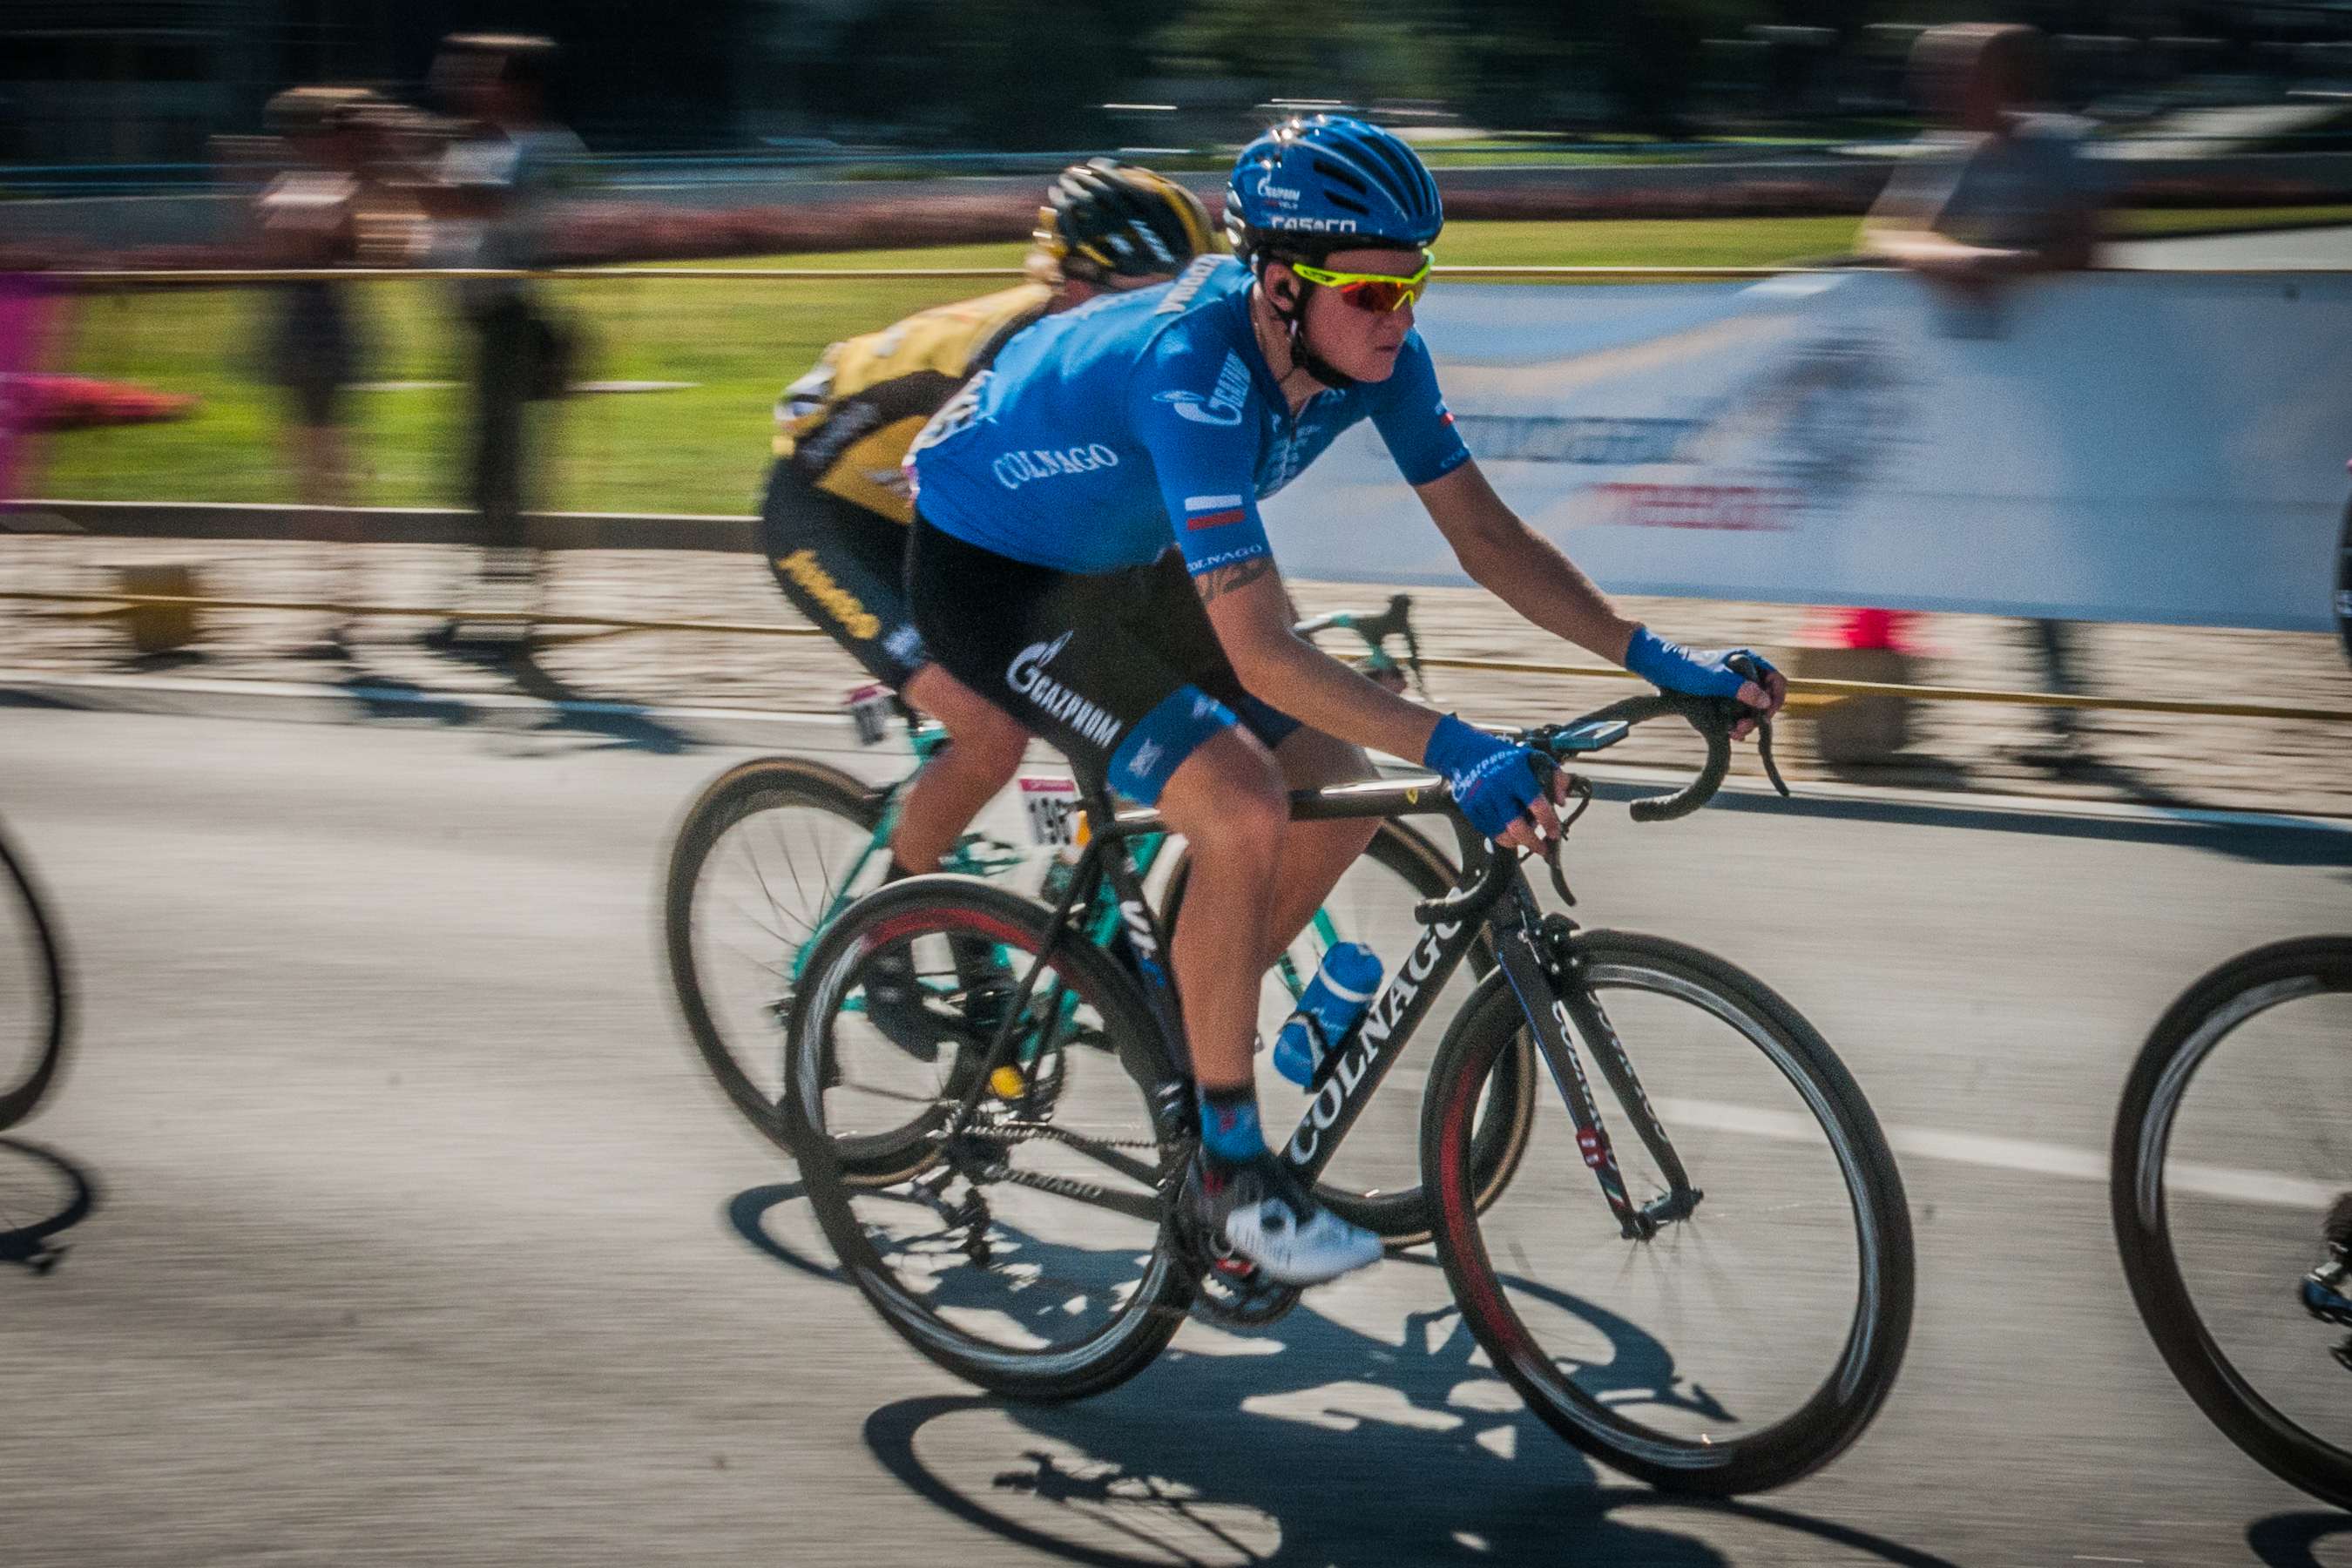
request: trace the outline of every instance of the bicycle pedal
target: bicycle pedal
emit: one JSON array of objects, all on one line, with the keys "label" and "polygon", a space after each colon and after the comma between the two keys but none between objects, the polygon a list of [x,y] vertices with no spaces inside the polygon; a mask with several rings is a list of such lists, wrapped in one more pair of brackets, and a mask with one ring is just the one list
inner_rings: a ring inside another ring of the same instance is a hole
[{"label": "bicycle pedal", "polygon": [[2321,1321],[2352,1328],[2352,1298],[2347,1298],[2342,1289],[2347,1282],[2345,1266],[2331,1262],[2313,1270],[2303,1279],[2299,1292],[2301,1301],[2308,1314]]}]

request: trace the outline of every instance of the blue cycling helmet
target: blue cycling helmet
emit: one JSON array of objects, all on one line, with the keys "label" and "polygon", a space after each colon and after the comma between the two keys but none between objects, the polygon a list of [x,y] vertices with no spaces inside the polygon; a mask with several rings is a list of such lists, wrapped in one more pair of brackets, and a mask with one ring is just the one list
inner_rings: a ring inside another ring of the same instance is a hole
[{"label": "blue cycling helmet", "polygon": [[1306,253],[1384,244],[1423,248],[1434,241],[1444,224],[1441,196],[1429,171],[1410,146],[1388,131],[1348,116],[1320,114],[1286,121],[1259,136],[1239,154],[1226,193],[1225,217],[1234,252],[1247,260],[1265,247]]}]

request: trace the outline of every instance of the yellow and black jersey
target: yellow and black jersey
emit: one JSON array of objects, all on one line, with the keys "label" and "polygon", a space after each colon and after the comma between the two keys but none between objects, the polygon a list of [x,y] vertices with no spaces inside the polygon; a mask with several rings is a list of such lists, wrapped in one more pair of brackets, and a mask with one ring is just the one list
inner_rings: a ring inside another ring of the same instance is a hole
[{"label": "yellow and black jersey", "polygon": [[997,293],[919,311],[887,329],[831,344],[812,371],[786,389],[776,408],[775,456],[803,481],[904,525],[913,513],[900,466],[908,447],[928,420],[971,375],[986,367],[1007,339],[1047,312],[1054,292],[1044,283],[1025,283]]}]

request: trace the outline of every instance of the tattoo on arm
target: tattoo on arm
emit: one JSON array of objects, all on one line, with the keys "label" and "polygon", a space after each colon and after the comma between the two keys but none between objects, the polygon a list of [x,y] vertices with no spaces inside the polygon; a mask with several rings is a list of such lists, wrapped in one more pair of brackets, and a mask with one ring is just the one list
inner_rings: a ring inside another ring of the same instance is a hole
[{"label": "tattoo on arm", "polygon": [[1194,584],[1201,599],[1205,603],[1229,593],[1239,590],[1274,574],[1276,565],[1269,556],[1260,556],[1231,566],[1220,567],[1194,576]]}]

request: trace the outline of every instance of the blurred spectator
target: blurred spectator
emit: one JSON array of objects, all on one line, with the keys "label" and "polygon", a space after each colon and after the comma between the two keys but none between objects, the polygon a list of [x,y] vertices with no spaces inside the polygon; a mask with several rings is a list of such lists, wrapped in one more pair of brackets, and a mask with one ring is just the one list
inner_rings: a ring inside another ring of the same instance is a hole
[{"label": "blurred spectator", "polygon": [[[2089,127],[2079,119],[2035,110],[2047,80],[2042,36],[2030,26],[1960,23],[1930,28],[1919,37],[1912,56],[1912,87],[1923,108],[1943,129],[1930,132],[1940,151],[1901,164],[1863,226],[1863,250],[1909,268],[1948,291],[1945,330],[1955,336],[1992,337],[2002,334],[2006,292],[2030,275],[2085,268],[2093,263],[2104,190],[2097,165],[2082,155]],[[2077,691],[2076,629],[2068,622],[2045,619],[2032,623],[2033,645],[2050,693]],[[2075,710],[2048,708],[2050,746],[2029,753],[2032,760],[2063,770],[2081,762]]]},{"label": "blurred spectator", "polygon": [[[268,379],[288,395],[287,435],[299,500],[333,550],[324,600],[338,605],[313,652],[328,657],[348,657],[350,610],[356,595],[351,453],[347,437],[349,386],[361,375],[365,346],[347,288],[333,280],[305,278],[272,289],[266,342]],[[290,163],[257,198],[257,215],[266,254],[272,268],[320,269],[357,260],[368,114],[383,101],[363,89],[306,86],[280,93],[267,107],[268,128],[284,142]]]},{"label": "blurred spectator", "polygon": [[[556,48],[547,38],[499,35],[456,35],[445,39],[433,73],[435,85],[468,127],[444,154],[431,204],[440,222],[436,260],[456,268],[530,268],[550,260],[549,231],[557,201],[585,153],[576,136],[547,117],[545,91]],[[527,614],[535,596],[536,564],[522,522],[529,473],[537,443],[526,414],[529,403],[560,396],[568,384],[576,340],[572,330],[547,306],[541,289],[522,277],[462,279],[456,300],[472,342],[469,498],[479,517],[484,609]],[[446,645],[510,645],[527,637],[527,625],[518,619],[467,623],[461,616],[437,636]]]}]

